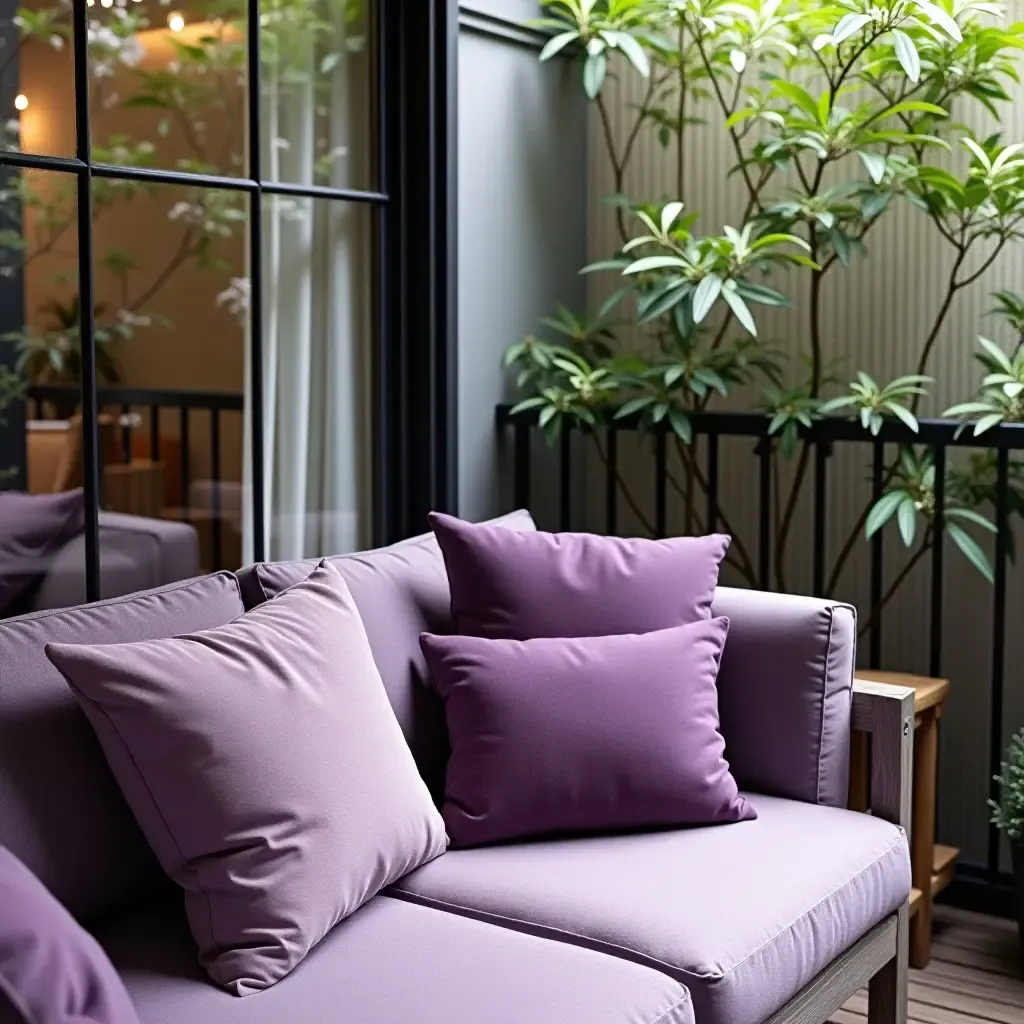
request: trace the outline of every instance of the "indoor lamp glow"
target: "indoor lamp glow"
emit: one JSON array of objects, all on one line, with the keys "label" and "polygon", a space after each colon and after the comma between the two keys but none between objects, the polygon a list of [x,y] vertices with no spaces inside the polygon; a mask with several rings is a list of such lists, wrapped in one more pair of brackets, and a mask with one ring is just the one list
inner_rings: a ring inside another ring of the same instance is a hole
[{"label": "indoor lamp glow", "polygon": [[180,32],[184,28],[185,20],[182,14],[178,12],[173,12],[168,17],[167,23],[172,32]]},{"label": "indoor lamp glow", "polygon": [[26,109],[28,105],[28,98],[23,94],[18,94],[14,100],[14,105],[17,110],[22,111]]}]

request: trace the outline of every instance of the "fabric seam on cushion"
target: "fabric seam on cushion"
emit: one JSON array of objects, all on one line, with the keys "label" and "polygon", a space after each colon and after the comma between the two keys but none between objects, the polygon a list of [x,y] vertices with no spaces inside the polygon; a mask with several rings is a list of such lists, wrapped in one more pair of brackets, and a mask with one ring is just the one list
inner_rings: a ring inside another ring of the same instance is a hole
[{"label": "fabric seam on cushion", "polygon": [[[466,911],[466,916],[477,914],[488,920],[511,922],[553,934],[571,936],[591,945],[590,948],[600,947],[631,954],[630,960],[656,965],[671,976],[683,975],[700,980],[720,981],[748,960],[776,941],[812,914],[860,875],[876,866],[905,840],[905,831],[900,827],[900,836],[873,860],[828,893],[804,913],[727,969],[720,972],[701,973],[674,965],[628,946],[602,939],[595,938],[563,928],[538,923],[504,914],[475,910],[471,907],[410,892],[406,890],[384,891],[384,895],[441,908],[450,908],[454,912]],[[640,957],[640,961],[631,958]]]},{"label": "fabric seam on cushion", "polygon": [[690,1002],[690,996],[689,991],[684,988],[683,995],[674,1003],[648,1022],[648,1024],[658,1024],[669,1019],[670,1015],[674,1015],[677,1010]]},{"label": "fabric seam on cushion", "polygon": [[185,856],[147,780],[129,746],[117,728],[111,716],[99,703],[83,693],[76,687],[69,677],[63,676],[79,696],[97,709],[108,723],[113,733],[121,744],[148,795],[152,805],[164,826],[184,866],[193,875],[197,887],[206,900],[211,941],[216,955],[213,961],[218,980],[223,987],[227,987],[220,970],[218,958],[223,951],[216,939],[213,923],[212,905],[209,893],[201,883],[198,872],[191,860]]},{"label": "fabric seam on cushion", "polygon": [[825,708],[827,696],[827,682],[832,642],[832,635],[835,622],[834,607],[830,604],[827,609],[828,617],[828,631],[822,675],[820,682],[820,691],[821,699],[817,758],[816,763],[816,776],[815,803],[821,805],[821,769],[824,744],[825,714]]},{"label": "fabric seam on cushion", "polygon": [[37,1019],[29,1012],[29,1008],[26,1002],[21,998],[20,993],[14,990],[13,985],[8,981],[4,975],[0,974],[0,991],[7,997],[14,1008],[22,1017],[25,1024],[32,1024]]},{"label": "fabric seam on cushion", "polygon": [[539,924],[509,915],[477,910],[468,906],[400,889],[382,891],[382,895],[444,910],[463,916],[491,922],[507,922],[512,931],[524,931],[513,926],[520,925],[552,935],[564,935],[579,939],[584,948],[616,950],[631,955],[623,958],[631,962],[652,965],[663,973],[673,976],[673,972],[683,973],[695,977],[699,976],[678,968],[666,962],[623,945],[591,937],[559,927]]},{"label": "fabric seam on cushion", "polygon": [[97,609],[110,607],[129,602],[145,597],[150,597],[157,593],[161,595],[175,592],[210,578],[219,577],[231,579],[240,601],[242,600],[240,584],[236,574],[225,570],[203,575],[153,588],[147,591],[137,592],[77,606],[42,610],[4,622],[2,627],[16,627],[28,622],[36,622],[80,608],[90,611]]}]

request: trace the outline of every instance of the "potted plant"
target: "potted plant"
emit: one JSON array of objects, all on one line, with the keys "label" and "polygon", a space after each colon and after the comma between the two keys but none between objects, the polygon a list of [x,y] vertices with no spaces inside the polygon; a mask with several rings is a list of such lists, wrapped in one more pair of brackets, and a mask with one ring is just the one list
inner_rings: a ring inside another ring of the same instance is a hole
[{"label": "potted plant", "polygon": [[994,776],[1000,791],[999,801],[989,801],[992,809],[992,822],[1009,840],[1011,850],[1014,881],[1016,913],[1022,942],[1021,953],[1021,965],[1024,970],[1024,728],[1010,739],[1001,769],[1001,774]]}]

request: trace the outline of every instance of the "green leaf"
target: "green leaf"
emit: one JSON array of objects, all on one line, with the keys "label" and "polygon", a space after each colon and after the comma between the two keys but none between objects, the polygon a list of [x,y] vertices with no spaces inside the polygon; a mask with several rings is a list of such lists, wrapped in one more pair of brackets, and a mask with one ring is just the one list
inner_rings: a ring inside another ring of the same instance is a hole
[{"label": "green leaf", "polygon": [[726,120],[725,125],[726,129],[731,129],[743,121],[755,116],[757,112],[755,108],[751,107],[747,107],[736,111]]},{"label": "green leaf", "polygon": [[1002,423],[1004,418],[1003,413],[993,413],[979,419],[975,425],[973,433],[977,436],[986,431]]},{"label": "green leaf", "polygon": [[871,179],[875,184],[879,184],[882,180],[885,174],[886,164],[885,158],[879,154],[858,150],[857,155],[860,159],[865,167]]},{"label": "green leaf", "polygon": [[549,405],[542,410],[538,419],[538,424],[541,429],[547,426],[558,413],[557,407]]},{"label": "green leaf", "polygon": [[978,543],[965,530],[954,523],[946,522],[945,527],[946,532],[957,545],[963,554],[988,582],[994,583],[994,573],[986,555]]},{"label": "green leaf", "polygon": [[1004,351],[987,338],[979,336],[978,343],[994,361],[998,363],[1006,372],[1012,374],[1013,370],[1012,364],[1009,358]]},{"label": "green leaf", "polygon": [[557,54],[573,41],[579,38],[579,32],[576,30],[570,30],[556,35],[550,38],[541,51],[539,57],[540,61],[545,61],[551,58]]},{"label": "green leaf", "polygon": [[619,419],[627,417],[646,408],[654,403],[655,400],[653,396],[641,396],[627,401],[615,414],[614,418]]},{"label": "green leaf", "polygon": [[738,292],[745,300],[775,307],[787,307],[791,304],[787,296],[772,288],[758,283],[738,279],[736,283]]},{"label": "green leaf", "polygon": [[956,417],[983,413],[988,414],[992,412],[992,407],[990,404],[981,402],[969,402],[956,405],[946,410],[943,414],[944,417]]},{"label": "green leaf", "polygon": [[916,526],[916,508],[913,500],[908,494],[904,500],[897,508],[897,521],[901,536],[906,547],[911,547],[914,541]]},{"label": "green leaf", "polygon": [[917,433],[919,429],[917,419],[908,409],[896,402],[887,402],[885,408],[899,418],[910,430]]},{"label": "green leaf", "polygon": [[898,103],[891,107],[886,109],[882,116],[891,116],[910,112],[926,113],[938,116],[947,117],[948,113],[943,107],[923,101],[907,100]]},{"label": "green leaf", "polygon": [[964,519],[977,525],[989,532],[993,533],[997,533],[998,529],[996,525],[979,513],[972,509],[955,507],[944,509],[944,517],[954,517]]},{"label": "green leaf", "polygon": [[775,79],[772,84],[774,90],[797,105],[816,123],[818,122],[818,108],[816,102],[806,90],[794,83],[781,79]]},{"label": "green leaf", "polygon": [[839,21],[834,30],[830,41],[837,46],[862,30],[871,20],[871,14],[858,14],[852,13],[846,15]]},{"label": "green leaf", "polygon": [[640,43],[631,35],[625,32],[615,32],[606,34],[614,39],[615,43],[640,75],[647,79],[650,75],[650,63],[647,55]]},{"label": "green leaf", "polygon": [[584,64],[583,77],[584,90],[589,99],[595,99],[600,92],[606,76],[607,68],[607,58],[605,52],[589,54]]},{"label": "green leaf", "polygon": [[692,428],[688,417],[679,409],[674,407],[669,410],[669,422],[674,432],[684,443],[688,445],[692,443]]},{"label": "green leaf", "polygon": [[660,224],[662,234],[667,235],[684,208],[684,203],[680,201],[674,201],[666,204],[662,210]]},{"label": "green leaf", "polygon": [[829,234],[833,249],[837,257],[844,266],[848,266],[850,258],[850,239],[839,229],[833,229]]},{"label": "green leaf", "polygon": [[[729,306],[739,322],[752,336],[756,337],[757,333],[755,321],[749,309],[735,288],[735,282],[727,282],[727,286],[721,291],[721,295]],[[727,287],[730,283],[734,287]]]},{"label": "green leaf", "polygon": [[909,79],[915,83],[919,80],[921,70],[920,57],[914,43],[907,34],[898,29],[893,29],[892,34],[894,38],[895,53],[898,61]]},{"label": "green leaf", "polygon": [[714,304],[722,290],[722,280],[717,274],[708,274],[698,284],[693,297],[693,320],[695,324],[702,322]]},{"label": "green leaf", "polygon": [[512,408],[509,415],[514,416],[522,412],[541,406],[547,405],[548,400],[541,397],[532,397],[519,403]]},{"label": "green leaf", "polygon": [[963,37],[961,31],[955,20],[937,4],[926,0],[914,0],[920,10],[926,14],[933,24],[941,28],[956,42],[963,42]]},{"label": "green leaf", "polygon": [[881,497],[871,510],[866,521],[866,537],[871,538],[893,516],[897,509],[910,495],[904,490],[889,491]]},{"label": "green leaf", "polygon": [[669,268],[680,269],[689,269],[689,265],[679,257],[673,256],[652,256],[641,258],[628,266],[622,271],[623,275],[633,275],[649,271]]}]

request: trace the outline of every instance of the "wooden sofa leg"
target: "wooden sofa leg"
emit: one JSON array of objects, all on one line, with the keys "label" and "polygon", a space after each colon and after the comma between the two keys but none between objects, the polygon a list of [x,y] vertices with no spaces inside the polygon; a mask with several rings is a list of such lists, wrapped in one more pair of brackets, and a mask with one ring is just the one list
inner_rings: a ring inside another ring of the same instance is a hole
[{"label": "wooden sofa leg", "polygon": [[897,925],[897,954],[871,979],[869,986],[868,1024],[906,1024],[908,1015],[909,906],[905,905],[898,910]]},{"label": "wooden sofa leg", "polygon": [[[914,690],[856,680],[854,686],[854,727],[872,734],[871,769],[872,810],[875,815],[902,827],[909,835],[911,822],[911,792],[914,713]],[[896,955],[870,980],[868,1024],[907,1024],[909,936],[909,901],[897,910]]]}]

